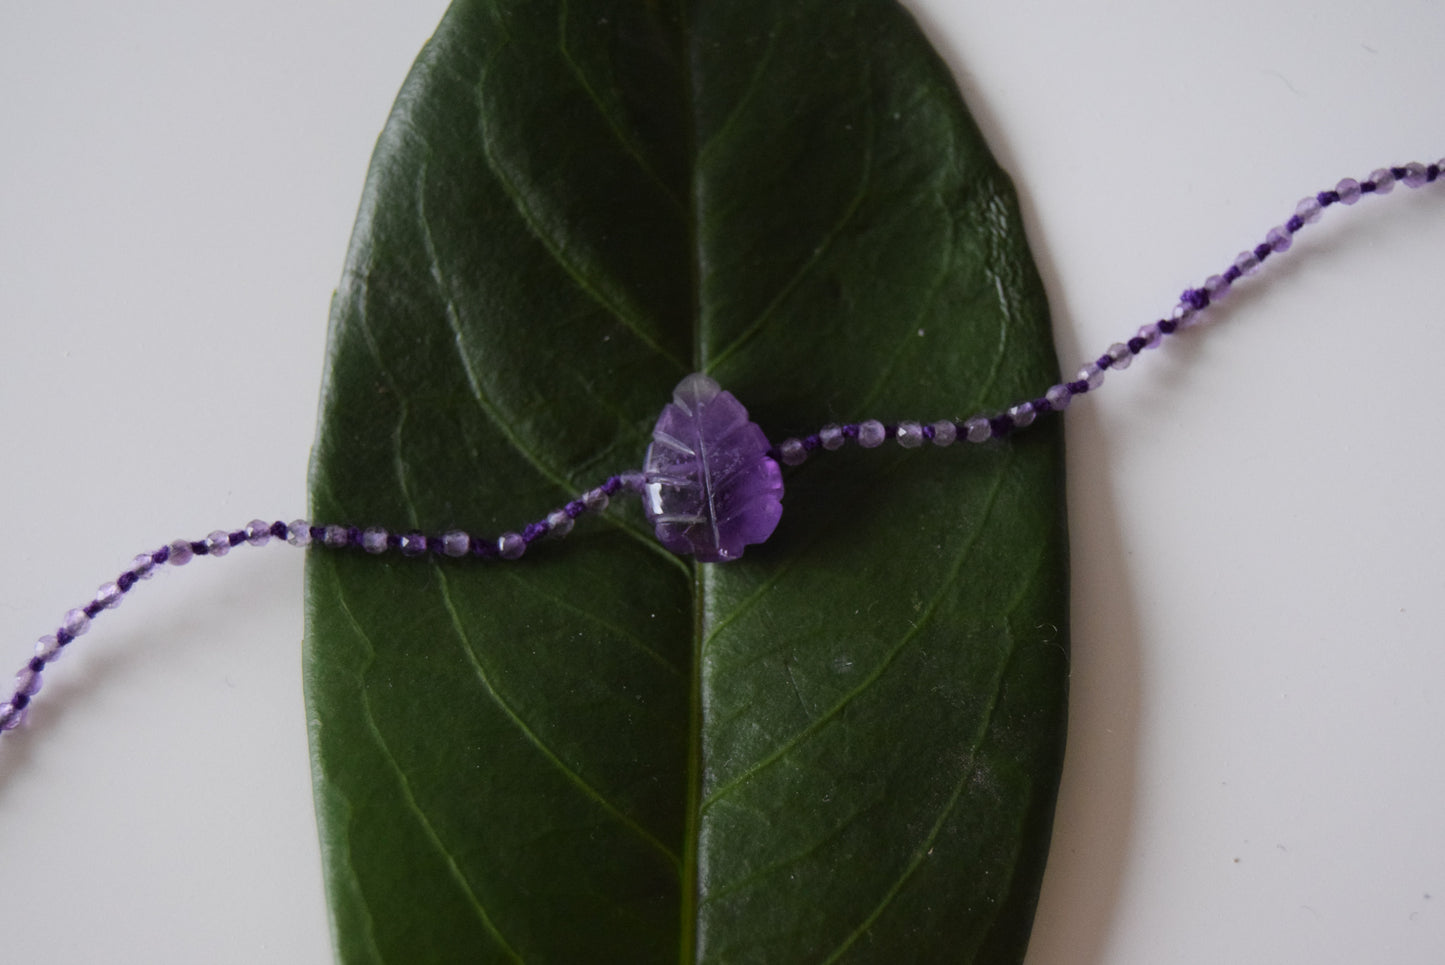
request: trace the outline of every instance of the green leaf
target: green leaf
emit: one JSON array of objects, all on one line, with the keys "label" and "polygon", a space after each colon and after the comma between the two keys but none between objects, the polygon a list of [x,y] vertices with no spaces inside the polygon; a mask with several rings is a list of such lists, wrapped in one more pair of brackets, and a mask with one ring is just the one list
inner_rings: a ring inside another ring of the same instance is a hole
[{"label": "green leaf", "polygon": [[[786,476],[785,514],[776,535],[735,564],[697,565],[664,552],[629,499],[510,564],[313,551],[308,561],[307,687],[318,811],[336,941],[344,961],[1015,961],[1023,956],[1046,851],[1062,752],[1067,671],[1067,586],[1060,425],[1048,417],[1024,434],[988,445],[823,452]],[[916,25],[890,0],[457,1],[410,74],[377,147],[337,300],[311,483],[315,518],[430,532],[515,530],[611,475],[639,466],[653,420],[684,373],[705,369],[738,396],[775,441],[835,421],[960,418],[1035,396],[1056,377],[1044,297],[1026,248],[1013,194]]]}]

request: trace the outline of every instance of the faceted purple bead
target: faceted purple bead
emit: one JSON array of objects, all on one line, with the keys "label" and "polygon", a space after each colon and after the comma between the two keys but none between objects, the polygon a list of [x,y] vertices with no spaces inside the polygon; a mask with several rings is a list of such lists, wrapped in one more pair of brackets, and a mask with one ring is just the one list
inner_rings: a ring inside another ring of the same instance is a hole
[{"label": "faceted purple bead", "polygon": [[740,558],[746,545],[764,542],[776,528],[782,511],[783,484],[779,465],[767,455],[769,443],[761,428],[749,421],[745,406],[708,376],[693,373],[682,380],[657,421],[645,461],[644,510],[660,541],[674,553],[695,555],[701,562],[721,562]]}]

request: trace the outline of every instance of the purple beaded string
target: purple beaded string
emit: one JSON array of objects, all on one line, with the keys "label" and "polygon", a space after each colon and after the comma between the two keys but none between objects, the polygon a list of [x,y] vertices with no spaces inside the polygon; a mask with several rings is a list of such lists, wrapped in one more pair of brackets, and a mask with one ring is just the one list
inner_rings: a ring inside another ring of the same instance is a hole
[{"label": "purple beaded string", "polygon": [[[1037,398],[1022,401],[997,414],[978,414],[962,421],[884,423],[875,419],[847,425],[829,424],[810,436],[787,439],[767,451],[769,456],[788,465],[799,465],[816,449],[837,450],[850,440],[867,449],[894,438],[904,448],[919,448],[926,442],[945,447],[960,439],[979,444],[1029,426],[1039,415],[1066,410],[1072,398],[1100,388],[1107,370],[1128,368],[1135,356],[1192,323],[1201,312],[1224,297],[1238,279],[1256,272],[1267,258],[1290,249],[1294,234],[1319,219],[1324,209],[1335,204],[1353,205],[1366,194],[1388,195],[1398,181],[1413,189],[1438,180],[1445,165],[1443,160],[1427,165],[1416,163],[1374,170],[1364,182],[1345,177],[1334,188],[1303,199],[1284,223],[1269,230],[1262,243],[1241,253],[1223,273],[1209,276],[1199,288],[1187,289],[1169,315],[1138,329],[1136,336],[1110,346],[1101,356],[1079,368],[1073,380],[1054,385]],[[456,529],[438,535],[339,525],[256,520],[233,532],[217,531],[198,541],[179,540],[140,556],[115,581],[102,585],[88,605],[69,611],[57,631],[38,640],[32,657],[17,674],[13,694],[0,708],[0,733],[19,727],[42,684],[42,672],[103,610],[115,608],[140,580],[150,579],[158,565],[183,565],[197,556],[222,556],[243,543],[260,547],[276,537],[301,548],[313,544],[333,549],[358,549],[374,555],[397,549],[408,558],[429,555],[463,558],[517,560],[531,543],[547,535],[564,537],[581,514],[605,510],[611,496],[622,490],[642,491],[647,479],[641,472],[615,476],[520,530],[486,540]]]},{"label": "purple beaded string", "polygon": [[1268,257],[1288,251],[1295,235],[1306,225],[1318,222],[1324,209],[1335,204],[1353,205],[1366,194],[1388,195],[1398,182],[1415,189],[1439,179],[1445,164],[1445,158],[1428,165],[1416,162],[1374,170],[1364,182],[1345,177],[1333,188],[1302,199],[1286,222],[1269,230],[1263,242],[1239,254],[1224,272],[1207,277],[1200,287],[1185,290],[1169,316],[1140,327],[1133,338],[1112,344],[1100,357],[1082,366],[1071,380],[1054,385],[1038,398],[1022,401],[996,414],[978,414],[961,421],[943,420],[925,424],[913,421],[889,423],[873,420],[844,425],[830,424],[810,435],[786,439],[769,450],[769,456],[787,465],[800,465],[815,450],[836,450],[850,440],[865,448],[874,448],[893,438],[904,448],[918,448],[927,441],[939,446],[949,446],[959,439],[979,444],[1029,426],[1041,414],[1064,411],[1074,397],[1100,388],[1108,369],[1125,370],[1140,352],[1157,347],[1164,337],[1192,324],[1207,307],[1225,297],[1235,282],[1256,272]]},{"label": "purple beaded string", "polygon": [[300,518],[289,523],[256,519],[236,531],[215,531],[200,541],[176,540],[150,553],[142,553],[116,579],[101,586],[88,604],[69,611],[56,631],[39,639],[32,658],[16,673],[14,690],[8,701],[0,706],[0,734],[22,725],[30,705],[41,688],[43,671],[105,610],[116,608],[140,581],[150,579],[161,565],[182,566],[198,556],[220,557],[242,544],[262,547],[274,538],[298,547],[316,545],[334,549],[358,549],[374,555],[398,549],[403,556],[416,557],[427,554],[457,558],[515,560],[521,557],[529,544],[545,536],[564,537],[581,515],[606,509],[611,496],[625,489],[641,490],[642,474],[628,473],[612,477],[517,532],[508,532],[492,540],[455,530],[432,536],[417,532],[395,533],[379,528],[315,524]]}]

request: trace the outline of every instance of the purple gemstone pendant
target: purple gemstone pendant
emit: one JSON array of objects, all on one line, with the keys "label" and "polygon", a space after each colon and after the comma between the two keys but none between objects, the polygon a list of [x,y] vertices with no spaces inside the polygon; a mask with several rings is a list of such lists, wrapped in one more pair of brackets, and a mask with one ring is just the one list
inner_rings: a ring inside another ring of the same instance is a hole
[{"label": "purple gemstone pendant", "polygon": [[764,542],[776,528],[782,512],[783,483],[778,463],[767,455],[769,443],[761,428],[749,420],[746,408],[712,379],[699,373],[684,377],[656,423],[644,465],[644,510],[662,544],[678,554],[692,554],[701,562],[722,562],[740,558],[746,545]]}]

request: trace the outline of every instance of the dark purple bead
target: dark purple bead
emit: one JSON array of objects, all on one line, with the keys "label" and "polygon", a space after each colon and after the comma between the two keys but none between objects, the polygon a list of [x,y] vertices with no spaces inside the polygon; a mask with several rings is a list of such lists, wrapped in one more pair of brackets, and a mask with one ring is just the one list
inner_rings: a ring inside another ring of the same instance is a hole
[{"label": "dark purple bead", "polygon": [[695,555],[702,562],[719,562],[740,558],[746,545],[764,542],[776,528],[782,512],[783,481],[778,463],[767,455],[770,446],[760,427],[749,421],[745,407],[709,377],[696,373],[683,379],[657,421],[645,461],[644,510],[660,541],[675,553]]}]

